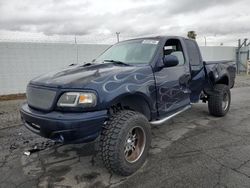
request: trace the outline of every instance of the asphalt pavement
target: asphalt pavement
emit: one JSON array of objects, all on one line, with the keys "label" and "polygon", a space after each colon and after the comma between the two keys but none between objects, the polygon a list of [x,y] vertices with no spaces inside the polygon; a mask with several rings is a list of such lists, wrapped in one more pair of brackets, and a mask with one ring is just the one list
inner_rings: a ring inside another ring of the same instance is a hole
[{"label": "asphalt pavement", "polygon": [[[65,145],[57,144],[49,140],[40,137],[32,133],[22,126],[17,112],[22,100],[8,101],[0,102],[0,188],[17,187],[22,187],[26,188],[33,187],[141,187],[145,188],[150,187],[229,187],[250,187],[250,88],[247,81],[245,85],[241,85],[237,88],[232,89],[232,102],[230,110],[226,117],[218,118],[209,115],[207,108],[207,104],[194,104],[192,108],[169,121],[163,125],[151,127],[153,135],[151,147],[147,161],[139,171],[128,177],[123,177],[111,174],[103,167],[98,154],[95,150],[94,143],[85,144]],[[23,154],[28,151],[31,153]]]}]

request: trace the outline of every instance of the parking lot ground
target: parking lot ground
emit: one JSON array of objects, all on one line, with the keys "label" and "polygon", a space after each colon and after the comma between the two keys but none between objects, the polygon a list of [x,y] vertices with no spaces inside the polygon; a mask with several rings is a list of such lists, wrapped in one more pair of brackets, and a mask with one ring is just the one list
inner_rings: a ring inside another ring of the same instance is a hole
[{"label": "parking lot ground", "polygon": [[[108,172],[103,166],[94,148],[94,143],[69,145],[61,145],[40,137],[32,133],[22,126],[18,114],[18,107],[24,100],[4,101],[0,103],[0,187],[4,188],[13,187],[125,187],[238,187],[249,187],[250,183],[250,86],[249,77],[238,77],[236,84],[236,88],[232,89],[232,102],[230,111],[225,117],[219,118],[213,117],[208,114],[207,105],[202,103],[196,104],[189,110],[171,120],[163,125],[152,127],[152,135],[153,133],[151,148],[146,163],[138,172],[128,177],[117,176]],[[37,149],[28,156],[23,153],[31,149]]]}]

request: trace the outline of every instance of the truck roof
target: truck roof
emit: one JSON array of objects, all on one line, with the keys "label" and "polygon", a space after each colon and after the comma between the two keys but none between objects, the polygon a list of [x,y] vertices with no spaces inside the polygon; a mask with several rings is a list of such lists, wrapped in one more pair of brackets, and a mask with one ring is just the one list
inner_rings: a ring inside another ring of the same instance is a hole
[{"label": "truck roof", "polygon": [[162,40],[170,38],[184,39],[188,39],[188,38],[180,36],[174,36],[168,35],[170,36],[166,35],[159,35],[161,36],[156,36],[142,37],[136,38],[125,40],[124,41],[136,40],[141,39],[155,39]]}]

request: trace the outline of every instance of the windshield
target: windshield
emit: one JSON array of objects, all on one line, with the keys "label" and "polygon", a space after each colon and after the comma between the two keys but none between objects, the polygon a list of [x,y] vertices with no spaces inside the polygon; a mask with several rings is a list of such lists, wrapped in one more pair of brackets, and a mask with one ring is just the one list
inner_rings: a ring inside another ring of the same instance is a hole
[{"label": "windshield", "polygon": [[100,56],[95,60],[98,62],[113,62],[111,61],[123,62],[129,64],[145,63],[149,63],[153,56],[156,50],[158,42],[160,41],[156,40],[144,39],[146,40],[133,40],[119,43],[111,47],[107,50]]}]

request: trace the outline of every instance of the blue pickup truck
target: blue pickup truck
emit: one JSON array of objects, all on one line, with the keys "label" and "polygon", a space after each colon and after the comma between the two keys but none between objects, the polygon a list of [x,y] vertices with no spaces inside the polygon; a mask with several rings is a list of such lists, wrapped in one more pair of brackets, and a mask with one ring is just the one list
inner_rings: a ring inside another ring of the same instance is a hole
[{"label": "blue pickup truck", "polygon": [[234,85],[236,70],[234,62],[228,61],[204,62],[197,44],[194,40],[173,36],[156,36],[158,37],[141,38],[124,41],[113,45],[90,63],[72,65],[57,72],[51,72],[33,79],[27,86],[27,103],[23,104],[20,110],[24,125],[30,130],[39,135],[65,143],[87,142],[98,140],[99,148],[104,164],[110,171],[122,175],[130,175],[144,164],[151,142],[151,125],[160,125],[180,113],[190,108],[192,103],[196,103],[200,101],[208,102],[208,109],[211,115],[222,117],[229,111],[231,99],[230,89]]}]

